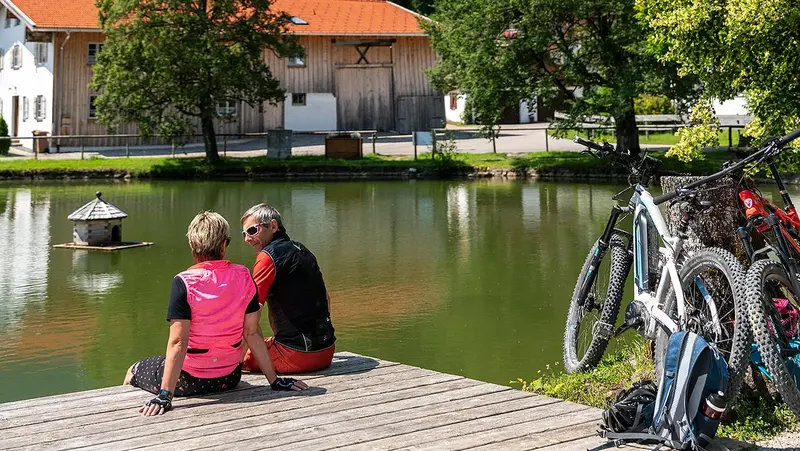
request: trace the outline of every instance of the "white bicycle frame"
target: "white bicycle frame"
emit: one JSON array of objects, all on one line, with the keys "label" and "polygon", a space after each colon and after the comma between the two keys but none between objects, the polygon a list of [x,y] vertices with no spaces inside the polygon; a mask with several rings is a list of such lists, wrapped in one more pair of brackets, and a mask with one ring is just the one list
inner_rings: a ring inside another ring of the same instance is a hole
[{"label": "white bicycle frame", "polygon": [[[654,204],[652,196],[643,185],[637,185],[628,207],[634,209],[633,226],[633,245],[634,299],[643,305],[649,313],[649,320],[645,327],[645,336],[655,337],[659,323],[673,333],[685,328],[687,323],[684,294],[675,261],[682,251],[683,240],[679,237],[670,234],[660,209]],[[654,296],[649,288],[648,269],[648,220],[654,226],[663,244],[658,250],[665,260]],[[676,296],[678,320],[680,324],[676,323],[663,309],[668,289],[670,283]],[[719,317],[714,300],[701,288],[704,299],[708,305],[716,331],[722,333]]]}]

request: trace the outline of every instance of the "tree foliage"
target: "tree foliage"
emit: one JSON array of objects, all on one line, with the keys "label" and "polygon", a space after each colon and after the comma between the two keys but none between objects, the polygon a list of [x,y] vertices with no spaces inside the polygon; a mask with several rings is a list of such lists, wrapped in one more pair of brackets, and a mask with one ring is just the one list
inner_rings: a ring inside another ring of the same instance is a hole
[{"label": "tree foliage", "polygon": [[647,30],[637,18],[633,0],[437,0],[433,19],[437,22],[425,25],[442,62],[429,73],[435,85],[445,91],[457,89],[468,94],[479,124],[490,125],[498,122],[505,108],[527,98],[532,104],[538,95],[548,101],[561,100],[571,119],[562,125],[571,126],[589,115],[603,115],[614,119],[618,139],[617,148],[638,152],[639,144],[634,112],[634,99],[641,94],[661,94],[680,101],[691,101],[696,95],[694,79],[678,76],[676,64],[660,62],[647,51]]},{"label": "tree foliage", "polygon": [[652,29],[649,41],[650,50],[663,61],[678,63],[682,74],[698,76],[707,93],[716,98],[726,100],[744,92],[750,112],[760,120],[758,125],[748,128],[751,135],[781,134],[797,127],[800,116],[800,78],[796,75],[800,63],[800,8],[795,1],[782,0],[746,1],[742,0],[636,0],[642,21]]},{"label": "tree foliage", "polygon": [[692,110],[689,122],[689,127],[679,129],[676,134],[679,139],[678,144],[674,145],[666,154],[667,157],[675,156],[681,161],[686,162],[705,159],[702,150],[705,147],[717,147],[719,144],[719,120],[715,115],[709,99],[702,99]]},{"label": "tree foliage", "polygon": [[295,38],[287,34],[290,16],[271,10],[271,0],[99,0],[100,22],[106,39],[94,70],[92,88],[101,93],[96,102],[98,120],[113,129],[126,122],[136,122],[145,136],[155,133],[170,137],[178,137],[194,133],[199,122],[204,138],[207,160],[212,163],[218,160],[214,122],[217,118],[217,105],[221,102],[244,102],[256,108],[266,102],[276,103],[283,100],[284,92],[263,59],[265,48],[282,57],[295,55],[299,50]]},{"label": "tree foliage", "polygon": [[[0,116],[0,137],[9,137],[9,130],[8,125],[4,118],[5,117]],[[11,146],[11,139],[5,139],[0,141],[0,155],[7,155]]]}]

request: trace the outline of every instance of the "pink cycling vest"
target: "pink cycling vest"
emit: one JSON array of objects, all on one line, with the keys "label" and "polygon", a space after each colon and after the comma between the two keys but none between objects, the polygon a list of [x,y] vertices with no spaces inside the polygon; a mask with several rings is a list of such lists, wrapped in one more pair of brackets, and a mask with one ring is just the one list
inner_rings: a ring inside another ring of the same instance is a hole
[{"label": "pink cycling vest", "polygon": [[189,334],[189,349],[208,350],[204,353],[187,353],[182,368],[193,376],[200,378],[214,378],[226,376],[232,372],[241,361],[244,318],[248,304],[257,292],[249,271],[245,266],[231,263],[223,259],[196,264],[178,275],[185,283],[187,294],[187,300],[191,310],[191,322]]}]

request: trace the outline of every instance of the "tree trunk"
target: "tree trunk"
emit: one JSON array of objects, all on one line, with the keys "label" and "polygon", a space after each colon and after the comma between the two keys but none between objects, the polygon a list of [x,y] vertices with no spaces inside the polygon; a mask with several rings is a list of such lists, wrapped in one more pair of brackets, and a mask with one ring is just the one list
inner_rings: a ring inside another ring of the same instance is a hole
[{"label": "tree trunk", "polygon": [[[699,200],[710,201],[714,203],[707,212],[695,212],[689,224],[688,237],[684,242],[684,247],[690,254],[702,247],[716,247],[726,249],[735,255],[741,262],[746,263],[747,258],[738,236],[737,227],[743,224],[744,217],[740,212],[738,193],[738,180],[731,177],[725,177],[717,181],[703,186],[698,196]],[[663,192],[669,192],[703,178],[696,176],[664,176],[660,181]],[[680,210],[676,204],[673,208],[666,208],[665,219],[670,230],[674,234],[681,217]]]},{"label": "tree trunk", "polygon": [[205,147],[206,155],[206,159],[209,164],[216,164],[220,159],[218,152],[216,140],[216,135],[214,125],[213,111],[209,106],[204,106],[201,110],[201,126]]},{"label": "tree trunk", "polygon": [[630,104],[630,108],[626,108],[625,112],[619,115],[614,115],[615,125],[615,129],[617,137],[617,151],[627,151],[633,156],[638,156],[640,152],[639,138],[632,98]]},{"label": "tree trunk", "polygon": [[[748,262],[737,232],[737,227],[744,224],[744,217],[742,213],[738,196],[738,178],[726,177],[705,186],[698,197],[702,200],[709,200],[713,202],[711,210],[706,213],[695,214],[687,230],[688,237],[684,242],[685,249],[690,254],[702,247],[716,247],[726,249],[735,255],[746,266]],[[751,364],[745,378],[744,394],[751,396],[774,396],[774,385],[766,382],[759,371]],[[660,181],[663,191],[669,192],[702,178],[695,176],[664,176]],[[681,217],[676,204],[673,208],[667,208],[665,218],[670,232],[674,234]]]}]

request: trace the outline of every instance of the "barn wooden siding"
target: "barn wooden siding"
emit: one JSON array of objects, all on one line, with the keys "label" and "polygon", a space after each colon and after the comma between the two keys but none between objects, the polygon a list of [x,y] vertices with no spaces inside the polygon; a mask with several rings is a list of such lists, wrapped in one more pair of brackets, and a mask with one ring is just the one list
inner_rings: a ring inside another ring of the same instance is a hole
[{"label": "barn wooden siding", "polygon": [[[343,130],[362,129],[400,130],[404,132],[444,125],[443,96],[430,85],[424,70],[435,66],[436,58],[427,37],[396,37],[392,47],[371,47],[366,54],[369,64],[356,65],[359,55],[355,47],[336,46],[335,41],[390,39],[386,37],[362,36],[302,36],[300,41],[306,51],[306,63],[304,67],[290,67],[286,59],[279,58],[271,51],[265,50],[264,57],[273,75],[280,80],[287,93],[333,93],[337,99],[339,129]],[[89,89],[92,73],[92,65],[88,64],[88,44],[104,42],[104,34],[73,32],[64,49],[64,73],[63,88],[55,105],[53,114],[62,114],[61,135],[95,135],[110,133],[106,127],[89,118],[89,97],[98,93]],[[256,106],[238,105],[236,117],[216,123],[217,132],[230,134],[255,133],[282,127],[284,123],[284,108],[282,102],[276,105],[266,104]],[[103,138],[82,141],[86,146],[116,146],[125,144],[125,138]],[[66,33],[55,33],[55,83],[58,88],[59,50],[66,37]],[[139,131],[134,124],[125,124],[115,131],[120,134],[135,134]],[[126,140],[131,144],[156,144],[159,140]],[[68,140],[61,145],[80,145],[76,140]]]}]

